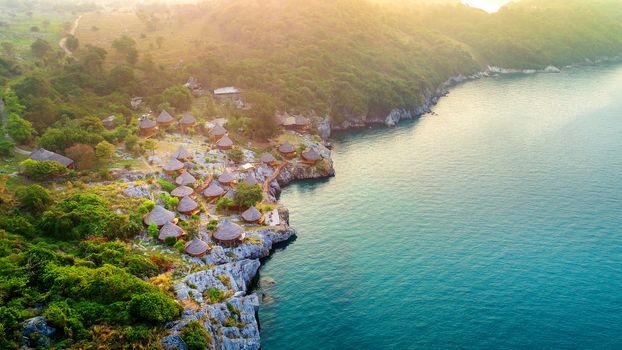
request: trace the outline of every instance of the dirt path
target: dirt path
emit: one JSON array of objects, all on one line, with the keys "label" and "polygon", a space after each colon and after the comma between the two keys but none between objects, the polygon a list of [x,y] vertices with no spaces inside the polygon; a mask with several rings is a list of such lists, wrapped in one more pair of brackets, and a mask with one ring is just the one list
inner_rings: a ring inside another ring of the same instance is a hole
[{"label": "dirt path", "polygon": [[[68,49],[66,45],[67,37],[63,37],[59,42],[59,45],[64,51],[67,56],[72,56],[72,52]],[[69,32],[70,35],[74,36],[77,29],[79,25],[79,23],[82,17],[82,15],[81,15],[76,18],[76,19],[73,24],[72,27]]]}]

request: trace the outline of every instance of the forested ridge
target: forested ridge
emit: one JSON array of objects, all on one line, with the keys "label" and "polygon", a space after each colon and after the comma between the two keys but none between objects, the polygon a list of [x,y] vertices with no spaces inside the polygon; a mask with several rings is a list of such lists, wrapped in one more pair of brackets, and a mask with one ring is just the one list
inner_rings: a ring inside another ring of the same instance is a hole
[{"label": "forested ridge", "polygon": [[[175,319],[181,311],[169,292],[170,278],[166,273],[176,262],[161,254],[135,249],[130,241],[145,229],[141,217],[154,207],[153,201],[126,198],[119,183],[101,183],[111,180],[108,166],[130,169],[133,163],[113,157],[116,151],[137,158],[153,147],[153,140],[140,140],[137,134],[138,116],[167,109],[176,119],[189,110],[201,121],[221,117],[229,118],[228,130],[244,141],[269,138],[280,131],[271,117],[278,111],[330,117],[335,125],[348,118],[382,117],[395,108],[413,108],[421,103],[424,92],[433,90],[453,75],[479,72],[489,66],[541,69],[549,65],[561,66],[622,54],[622,2],[611,0],[526,0],[508,5],[493,15],[452,1],[444,2],[339,0],[217,0],[191,5],[146,4],[127,11],[109,11],[86,4],[59,17],[70,18],[85,14],[77,35],[68,37],[71,55],[64,54],[55,41],[45,39],[36,6],[34,18],[22,14],[23,0],[2,0],[25,25],[10,23],[1,28],[26,28],[31,39],[26,45],[1,39],[0,75],[6,120],[0,131],[0,175],[0,190],[0,348],[17,348],[23,344],[22,329],[23,321],[41,314],[57,329],[54,339],[58,348],[92,348],[105,342],[112,348],[157,348],[164,322]],[[196,97],[183,85],[190,76],[196,78],[206,91],[223,86],[241,87],[251,108],[241,110],[207,96]],[[15,145],[29,149],[41,147],[74,158],[76,168],[70,170],[56,162],[27,160],[14,153]],[[135,109],[129,105],[132,97],[143,96],[143,103]],[[130,30],[109,19],[118,17],[134,26]],[[114,115],[112,125],[104,125],[102,118]],[[45,35],[53,38],[54,21]]]}]

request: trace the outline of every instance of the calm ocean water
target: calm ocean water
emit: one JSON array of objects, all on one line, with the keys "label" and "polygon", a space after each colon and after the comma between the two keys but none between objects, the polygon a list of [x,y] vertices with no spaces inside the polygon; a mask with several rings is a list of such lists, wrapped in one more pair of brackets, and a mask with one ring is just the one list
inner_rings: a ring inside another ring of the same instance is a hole
[{"label": "calm ocean water", "polygon": [[334,155],[337,177],[326,181],[298,183],[285,190],[281,200],[291,211],[291,223],[299,232],[297,239],[272,257],[261,271],[262,279],[276,281],[259,289],[270,297],[260,310],[263,349],[622,349],[622,94],[622,65],[569,70],[559,74],[491,78],[458,86],[434,108],[437,114],[390,129],[379,129],[345,135],[336,140]]}]

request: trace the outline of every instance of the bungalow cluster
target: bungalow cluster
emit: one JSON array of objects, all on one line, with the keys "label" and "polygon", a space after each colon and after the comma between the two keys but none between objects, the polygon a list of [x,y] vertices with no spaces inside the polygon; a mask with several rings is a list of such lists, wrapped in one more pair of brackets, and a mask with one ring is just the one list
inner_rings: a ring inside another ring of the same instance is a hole
[{"label": "bungalow cluster", "polygon": [[[189,255],[199,257],[209,253],[213,245],[217,244],[226,247],[234,247],[245,241],[246,229],[259,226],[278,226],[282,224],[277,210],[269,199],[270,184],[276,179],[283,168],[299,155],[296,149],[290,142],[283,142],[271,152],[265,152],[256,157],[252,151],[243,150],[247,161],[237,164],[228,159],[223,151],[228,151],[238,147],[221,124],[215,124],[207,134],[212,148],[208,153],[222,160],[223,167],[216,166],[212,159],[203,159],[203,152],[192,152],[182,145],[163,162],[161,179],[175,185],[165,195],[176,199],[176,208],[167,207],[165,202],[156,205],[152,211],[144,217],[144,224],[148,226],[156,225],[159,230],[159,240],[169,242],[173,237],[177,240],[187,240],[183,250]],[[236,195],[242,185],[248,192],[250,187],[261,194],[259,202],[250,205],[240,204]],[[323,158],[313,147],[300,152],[301,164],[314,164]],[[226,210],[226,215],[219,215],[218,206],[222,203],[230,203],[230,210]],[[188,224],[199,226],[188,233]],[[161,116],[169,113],[162,112]]]}]

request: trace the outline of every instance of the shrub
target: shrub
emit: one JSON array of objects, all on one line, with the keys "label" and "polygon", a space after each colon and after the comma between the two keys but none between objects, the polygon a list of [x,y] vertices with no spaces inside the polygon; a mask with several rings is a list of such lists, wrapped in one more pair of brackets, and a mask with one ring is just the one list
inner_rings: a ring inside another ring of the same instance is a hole
[{"label": "shrub", "polygon": [[19,202],[21,208],[34,212],[42,211],[46,208],[51,204],[52,200],[48,193],[44,188],[37,184],[25,187],[18,188],[15,195]]},{"label": "shrub", "polygon": [[63,175],[67,172],[67,168],[62,164],[55,161],[39,161],[28,159],[21,162],[19,167],[22,174],[26,176],[35,180],[42,180],[54,176],[59,176]]},{"label": "shrub", "polygon": [[231,150],[227,153],[227,157],[231,160],[237,163],[239,163],[243,161],[244,159],[244,154],[242,150],[238,148],[236,148]]},{"label": "shrub", "polygon": [[224,292],[214,287],[209,287],[209,288],[206,293],[207,293],[207,297],[210,302],[213,303],[219,303],[225,300],[226,296]]},{"label": "shrub", "polygon": [[211,335],[203,328],[199,322],[195,321],[190,321],[184,328],[181,333],[181,337],[184,342],[189,350],[202,350],[206,349],[208,345],[212,342]]},{"label": "shrub", "polygon": [[12,142],[8,141],[9,140],[0,139],[0,155],[5,156],[12,156],[15,146]]},{"label": "shrub", "polygon": [[128,305],[128,310],[131,316],[136,320],[162,323],[170,321],[179,315],[180,308],[171,297],[159,291],[157,292],[152,292],[134,295]]},{"label": "shrub", "polygon": [[167,245],[172,246],[174,246],[177,242],[177,238],[173,236],[168,236],[170,237],[166,237],[164,241]]},{"label": "shrub", "polygon": [[80,170],[84,170],[93,168],[97,163],[97,159],[95,155],[95,151],[93,147],[89,145],[85,144],[75,144],[65,150],[65,154],[70,158],[74,160],[76,169]]},{"label": "shrub", "polygon": [[216,210],[220,212],[223,212],[228,211],[233,204],[233,200],[227,197],[223,197],[219,199],[216,204]]},{"label": "shrub", "polygon": [[235,195],[235,204],[242,207],[250,207],[263,200],[263,191],[260,185],[256,184],[255,185],[251,185],[245,182],[241,182],[236,188]]},{"label": "shrub", "polygon": [[161,199],[164,203],[168,210],[175,210],[179,203],[179,198],[171,196],[170,195],[165,193],[161,193],[160,196]]},{"label": "shrub", "polygon": [[158,178],[157,181],[157,182],[163,190],[169,192],[173,191],[176,187],[174,184],[162,178]]},{"label": "shrub", "polygon": [[157,224],[152,222],[152,223],[149,224],[148,229],[148,233],[152,238],[157,239],[158,239],[159,235],[159,230]]}]

